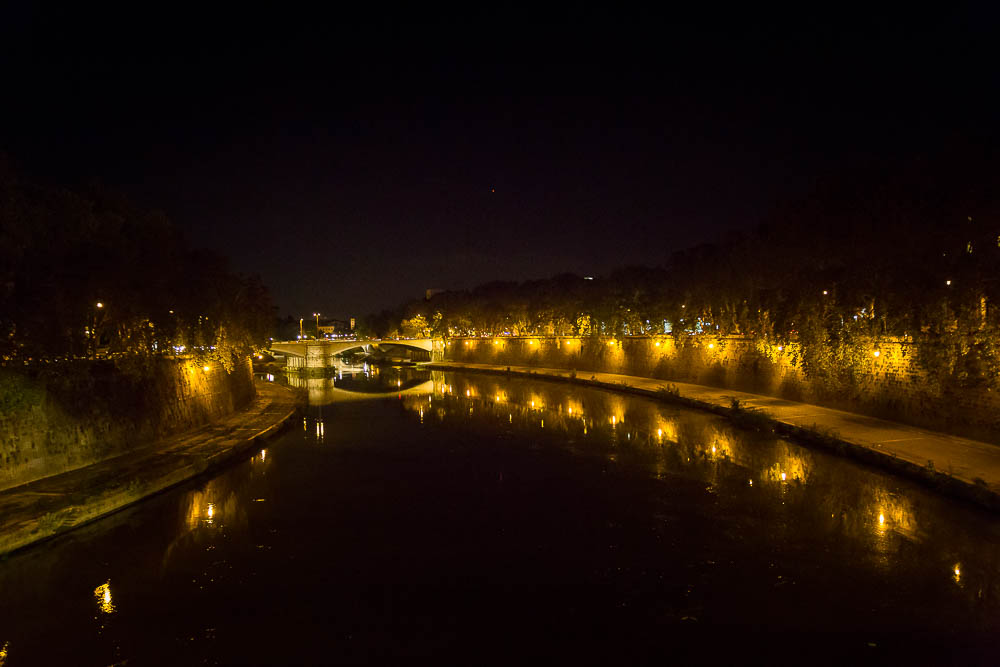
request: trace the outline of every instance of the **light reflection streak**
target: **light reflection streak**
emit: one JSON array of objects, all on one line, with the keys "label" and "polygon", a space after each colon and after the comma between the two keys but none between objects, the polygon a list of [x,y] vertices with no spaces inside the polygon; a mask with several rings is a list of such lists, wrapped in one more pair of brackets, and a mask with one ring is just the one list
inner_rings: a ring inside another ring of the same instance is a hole
[{"label": "light reflection streak", "polygon": [[[589,390],[565,389],[536,382],[480,380],[461,377],[460,391],[469,398],[454,404],[445,393],[449,376],[441,372],[434,386],[441,386],[440,403],[434,401],[441,422],[456,416],[455,409],[461,406],[460,414],[520,428],[550,429],[567,434],[570,447],[610,457],[618,456],[611,451],[620,446],[627,447],[632,460],[660,478],[673,474],[705,476],[716,486],[729,477],[762,502],[782,504],[814,502],[817,515],[837,520],[832,525],[854,539],[865,542],[883,565],[890,563],[899,541],[885,538],[894,534],[913,540],[922,540],[910,499],[865,476],[860,495],[831,497],[817,492],[810,483],[814,474],[821,474],[828,484],[829,468],[816,468],[823,456],[776,436],[746,437],[737,427],[711,416],[689,416],[678,409],[620,395]],[[835,483],[848,487],[860,475],[845,464],[836,470]],[[950,577],[966,586],[964,569],[958,565],[945,570]],[[411,399],[405,407],[419,413],[423,396]],[[701,468],[707,461],[712,464],[711,471]],[[623,432],[627,441],[617,440]]]},{"label": "light reflection streak", "polygon": [[113,603],[110,585],[110,579],[108,581],[94,589],[94,594],[95,600],[97,603],[99,611],[105,614],[110,614],[115,613],[116,609]]}]

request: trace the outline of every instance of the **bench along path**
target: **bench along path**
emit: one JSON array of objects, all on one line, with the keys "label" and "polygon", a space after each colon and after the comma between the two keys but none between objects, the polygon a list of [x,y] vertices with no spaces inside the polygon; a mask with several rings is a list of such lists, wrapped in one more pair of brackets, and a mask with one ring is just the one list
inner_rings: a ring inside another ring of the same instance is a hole
[{"label": "bench along path", "polygon": [[[619,374],[587,371],[572,371],[563,369],[450,362],[435,362],[422,365],[427,368],[443,370],[450,369],[497,373],[507,373],[536,378],[560,379],[586,385],[623,390],[667,399],[729,415],[750,411],[769,420],[777,431],[806,439],[921,480],[944,491],[1000,510],[1000,446],[834,409],[733,390]],[[733,410],[734,398],[739,402],[740,410]]]},{"label": "bench along path", "polygon": [[0,492],[0,555],[74,528],[224,464],[276,433],[296,412],[296,394],[289,389],[269,383],[258,382],[256,398],[248,408],[205,426],[157,441],[135,451],[79,469]]}]

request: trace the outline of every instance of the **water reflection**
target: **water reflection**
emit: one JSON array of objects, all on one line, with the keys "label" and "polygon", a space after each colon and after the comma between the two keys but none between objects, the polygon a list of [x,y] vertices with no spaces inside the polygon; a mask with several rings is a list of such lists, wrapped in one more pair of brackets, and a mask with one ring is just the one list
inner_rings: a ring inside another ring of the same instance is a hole
[{"label": "water reflection", "polygon": [[[768,577],[763,593],[780,591],[792,609],[810,609],[828,588],[856,574],[867,590],[884,581],[911,594],[887,604],[873,599],[885,618],[906,612],[908,602],[928,600],[991,631],[1000,626],[1000,529],[994,517],[963,509],[903,481],[768,434],[743,431],[712,415],[626,395],[539,381],[393,368],[359,368],[322,378],[294,378],[288,383],[308,389],[311,404],[301,426],[220,475],[177,490],[74,533],[73,538],[0,566],[0,587],[9,601],[0,607],[0,667],[4,667],[9,646],[48,657],[48,618],[32,638],[22,607],[64,605],[51,613],[78,635],[93,631],[96,605],[108,665],[118,661],[116,644],[138,634],[151,638],[150,645],[194,646],[178,664],[201,662],[218,626],[227,624],[232,643],[215,655],[232,663],[247,621],[233,609],[282,609],[266,622],[275,623],[301,603],[300,621],[343,611],[340,624],[350,623],[357,607],[364,623],[384,612],[379,601],[365,608],[372,587],[403,590],[424,571],[445,580],[458,571],[470,581],[481,581],[480,564],[462,571],[465,561],[494,558],[490,566],[543,561],[547,552],[561,565],[581,561],[581,572],[601,571],[600,585],[589,588],[571,577],[565,590],[614,588],[609,572],[640,572],[632,582],[659,615],[674,597],[686,604],[704,590],[729,607],[760,594],[755,582]],[[578,515],[599,514],[605,503],[611,516],[635,518],[640,529],[611,544],[564,537]],[[768,562],[801,563],[814,579],[804,602]],[[473,508],[466,515],[446,493],[435,499],[436,486],[450,488],[461,475],[460,498]],[[551,522],[530,526],[547,504],[558,507]],[[536,493],[527,481],[537,462],[546,462]],[[566,467],[565,477],[586,483],[571,494],[557,482]],[[394,491],[419,483],[407,477],[432,479],[417,495]],[[657,588],[668,569],[682,573],[665,588]],[[600,474],[567,470],[581,460]],[[462,588],[447,605],[469,603]],[[618,556],[631,541],[645,549]],[[382,550],[366,548],[384,532]],[[512,470],[518,452],[529,464]],[[719,548],[728,539],[746,551]],[[407,503],[428,503],[410,515]],[[703,607],[683,615],[710,616]],[[422,533],[430,524],[435,546]],[[753,559],[764,559],[764,568],[752,569]],[[652,501],[633,489],[651,489]],[[421,468],[420,449],[430,453]],[[468,467],[448,467],[472,459]],[[599,550],[614,554],[601,561]]]},{"label": "water reflection", "polygon": [[104,614],[111,614],[116,612],[112,599],[110,584],[110,580],[97,587],[94,591],[94,595],[99,611]]},{"label": "water reflection", "polygon": [[[768,434],[745,432],[714,416],[613,393],[525,380],[433,372],[429,383],[437,420],[445,425],[456,421],[474,423],[484,429],[491,421],[526,435],[544,432],[562,437],[545,442],[579,453],[601,456],[609,462],[643,467],[654,477],[666,479],[672,476],[696,477],[708,483],[710,492],[725,495],[727,504],[735,507],[781,505],[791,521],[774,529],[794,532],[797,524],[808,523],[840,540],[853,540],[860,556],[880,568],[890,568],[904,544],[935,543],[948,546],[939,554],[941,578],[964,583],[967,577],[955,560],[999,562],[996,541],[986,554],[976,536],[955,529],[946,515],[927,507],[923,516],[910,497],[899,493],[901,480],[866,469],[849,462]],[[397,397],[424,424],[427,396],[417,394]],[[975,583],[976,596],[988,595],[995,601],[999,593],[992,576]]]},{"label": "water reflection", "polygon": [[416,367],[401,367],[379,366],[369,364],[353,365],[339,363],[319,377],[287,376],[287,384],[293,387],[307,390],[309,406],[320,406],[328,404],[368,400],[403,395],[426,394],[431,391],[430,372]]}]

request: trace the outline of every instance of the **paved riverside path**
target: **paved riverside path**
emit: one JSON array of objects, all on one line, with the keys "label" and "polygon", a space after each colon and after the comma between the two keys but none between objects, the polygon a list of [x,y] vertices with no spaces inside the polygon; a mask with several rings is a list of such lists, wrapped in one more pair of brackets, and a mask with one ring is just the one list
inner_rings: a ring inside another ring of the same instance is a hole
[{"label": "paved riverside path", "polygon": [[[758,412],[792,435],[806,436],[815,435],[849,454],[940,485],[945,490],[1000,510],[1000,446],[834,409],[739,391],[635,376],[589,371],[572,371],[563,369],[450,362],[424,363],[425,368],[502,372],[540,378],[559,378],[587,385],[620,389],[663,397],[663,391],[676,392],[679,401],[700,406],[718,412],[732,412],[733,399],[737,399],[741,407]],[[853,451],[848,448],[859,448],[863,451]]]},{"label": "paved riverside path", "polygon": [[271,383],[257,382],[257,396],[249,407],[210,424],[160,440],[129,453],[82,468],[0,492],[0,555],[49,537],[67,531],[224,464],[243,453],[251,450],[279,430],[296,413],[296,392]]}]

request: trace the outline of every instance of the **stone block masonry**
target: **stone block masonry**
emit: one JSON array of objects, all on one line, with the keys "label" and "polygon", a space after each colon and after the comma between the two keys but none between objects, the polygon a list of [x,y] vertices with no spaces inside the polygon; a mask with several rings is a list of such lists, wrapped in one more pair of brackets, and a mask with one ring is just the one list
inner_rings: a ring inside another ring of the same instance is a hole
[{"label": "stone block masonry", "polygon": [[206,368],[189,359],[160,359],[141,371],[121,370],[111,362],[82,362],[48,365],[40,369],[0,369],[0,490],[87,466],[134,450],[160,438],[205,424],[248,405],[255,395],[250,359],[237,365],[231,374],[216,366]]},{"label": "stone block masonry", "polygon": [[864,414],[990,442],[1000,442],[1000,393],[984,386],[959,388],[930,380],[917,361],[917,347],[910,342],[881,340],[857,349],[851,359],[831,360],[823,371],[807,372],[801,350],[795,343],[781,346],[750,338],[699,336],[681,337],[586,337],[450,338],[445,349],[445,361],[561,368],[582,372],[593,371],[624,374],[738,390],[824,406]]}]

